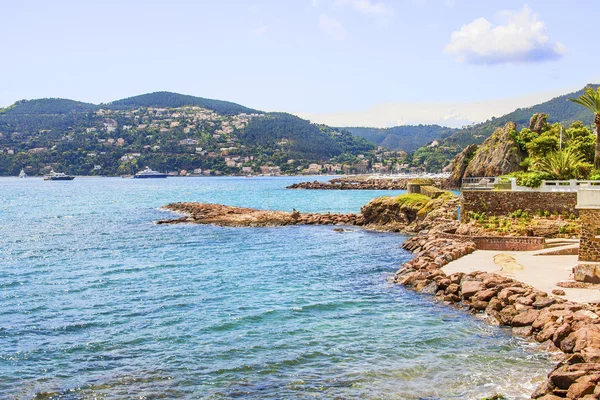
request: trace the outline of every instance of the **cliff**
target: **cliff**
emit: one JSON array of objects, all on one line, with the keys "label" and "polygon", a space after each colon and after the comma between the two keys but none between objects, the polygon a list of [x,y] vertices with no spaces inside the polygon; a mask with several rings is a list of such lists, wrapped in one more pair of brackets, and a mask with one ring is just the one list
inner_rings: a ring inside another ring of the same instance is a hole
[{"label": "cliff", "polygon": [[520,165],[525,156],[510,135],[516,128],[515,122],[508,122],[504,127],[496,129],[493,134],[481,144],[465,171],[464,177],[485,177],[498,176],[521,170]]},{"label": "cliff", "polygon": [[443,185],[444,188],[450,190],[454,189],[458,189],[461,187],[462,179],[468,166],[474,155],[477,150],[478,146],[473,143],[465,148],[462,152],[457,155],[452,162],[451,167],[451,176],[447,179]]}]

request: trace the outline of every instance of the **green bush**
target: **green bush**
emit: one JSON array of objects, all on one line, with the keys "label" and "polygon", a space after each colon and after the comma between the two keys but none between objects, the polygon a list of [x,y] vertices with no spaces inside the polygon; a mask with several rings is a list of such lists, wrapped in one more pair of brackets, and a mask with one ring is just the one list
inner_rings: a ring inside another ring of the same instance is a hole
[{"label": "green bush", "polygon": [[499,177],[499,179],[506,179],[514,177],[517,181],[517,185],[529,187],[534,188],[541,186],[543,180],[552,180],[553,176],[549,174],[540,172],[528,172],[520,171]]},{"label": "green bush", "polygon": [[519,219],[523,218],[524,219],[529,219],[530,217],[529,213],[520,209],[517,210],[509,214],[510,217],[515,219]]}]

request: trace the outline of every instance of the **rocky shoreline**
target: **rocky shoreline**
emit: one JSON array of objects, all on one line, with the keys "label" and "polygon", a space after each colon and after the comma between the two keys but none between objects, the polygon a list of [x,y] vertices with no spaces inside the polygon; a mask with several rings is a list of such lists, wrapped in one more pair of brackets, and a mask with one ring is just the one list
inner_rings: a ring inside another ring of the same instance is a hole
[{"label": "rocky shoreline", "polygon": [[532,395],[533,399],[549,400],[566,398],[571,399],[600,399],[600,311],[600,305],[571,302],[541,291],[513,279],[493,273],[482,272],[445,274],[441,268],[450,262],[473,252],[477,248],[473,242],[441,238],[433,234],[423,234],[411,238],[404,243],[403,248],[414,253],[416,257],[403,265],[391,279],[394,282],[434,296],[438,301],[462,306],[475,314],[482,314],[489,323],[511,327],[514,335],[531,338],[542,344],[545,349],[564,352],[564,359],[558,363]]},{"label": "rocky shoreline", "polygon": [[[385,178],[372,178],[360,177],[345,177],[332,179],[327,182],[321,182],[317,181],[296,183],[286,187],[288,189],[300,189],[323,190],[406,190],[409,182],[414,182],[416,179],[402,178],[393,179]],[[427,178],[427,181],[434,187],[441,188],[446,179],[440,178]]]},{"label": "rocky shoreline", "polygon": [[183,223],[206,224],[234,227],[267,227],[297,225],[364,225],[364,220],[361,214],[329,214],[309,213],[259,210],[250,208],[228,206],[216,204],[182,202],[184,203],[171,203],[162,208],[186,215],[184,217],[157,221],[156,224],[178,224]]}]

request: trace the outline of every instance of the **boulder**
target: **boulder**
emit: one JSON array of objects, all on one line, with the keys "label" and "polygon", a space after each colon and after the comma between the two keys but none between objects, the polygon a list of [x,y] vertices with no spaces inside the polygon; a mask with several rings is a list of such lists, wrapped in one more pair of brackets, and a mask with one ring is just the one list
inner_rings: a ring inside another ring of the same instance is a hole
[{"label": "boulder", "polygon": [[515,327],[530,326],[539,316],[540,312],[537,310],[530,309],[514,316],[512,320],[512,326]]},{"label": "boulder", "polygon": [[465,281],[461,283],[461,288],[462,296],[463,298],[468,299],[470,298],[478,292],[483,290],[484,289],[483,282],[479,281]]}]

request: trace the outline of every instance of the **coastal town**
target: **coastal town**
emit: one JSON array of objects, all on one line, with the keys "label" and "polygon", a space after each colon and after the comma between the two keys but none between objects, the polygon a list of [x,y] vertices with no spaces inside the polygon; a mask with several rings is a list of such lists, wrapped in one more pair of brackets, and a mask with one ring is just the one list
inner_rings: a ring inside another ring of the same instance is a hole
[{"label": "coastal town", "polygon": [[[14,130],[0,129],[0,158],[17,170],[23,169],[29,176],[42,175],[53,169],[67,169],[76,174],[96,176],[125,175],[149,165],[172,176],[265,175],[269,176],[365,173],[379,173],[384,174],[420,171],[405,162],[406,152],[389,150],[381,146],[366,145],[333,157],[316,156],[294,150],[292,137],[286,137],[285,131],[271,142],[257,143],[248,139],[248,125],[262,119],[268,124],[274,117],[261,112],[219,113],[200,106],[105,108],[100,105],[98,109],[79,113],[68,124],[41,122],[40,129],[34,130],[28,125],[22,125],[29,130]],[[313,129],[325,131],[334,142],[339,138],[352,137],[349,133],[314,124]],[[311,128],[309,122],[296,119],[290,123]],[[12,174],[11,170],[5,170],[3,174]],[[65,164],[67,154],[69,163]]]}]

